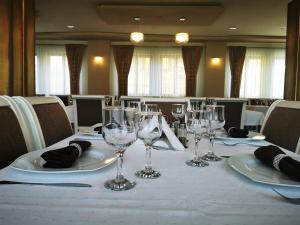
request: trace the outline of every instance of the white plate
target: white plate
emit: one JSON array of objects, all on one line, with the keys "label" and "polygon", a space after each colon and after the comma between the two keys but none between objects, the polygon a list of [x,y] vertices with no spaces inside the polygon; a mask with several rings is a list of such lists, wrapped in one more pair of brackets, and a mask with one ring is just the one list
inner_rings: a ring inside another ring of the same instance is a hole
[{"label": "white plate", "polygon": [[[244,175],[252,180],[256,182],[275,185],[283,186],[300,187],[300,182],[294,181],[284,174],[276,170],[265,165],[252,154],[242,154],[238,155],[235,155],[230,157],[227,161],[229,165],[230,166],[235,170],[240,173]],[[300,160],[300,156],[293,156],[294,159],[299,160]]]},{"label": "white plate", "polygon": [[64,173],[85,172],[94,171],[105,167],[113,163],[117,158],[115,154],[112,150],[101,147],[91,146],[89,150],[85,151],[80,158],[76,161],[72,167],[68,168],[55,169],[49,168],[44,168],[43,165],[44,161],[40,156],[43,152],[50,150],[39,150],[27,153],[28,154],[23,155],[14,161],[10,166],[15,169],[28,172],[45,173]]}]

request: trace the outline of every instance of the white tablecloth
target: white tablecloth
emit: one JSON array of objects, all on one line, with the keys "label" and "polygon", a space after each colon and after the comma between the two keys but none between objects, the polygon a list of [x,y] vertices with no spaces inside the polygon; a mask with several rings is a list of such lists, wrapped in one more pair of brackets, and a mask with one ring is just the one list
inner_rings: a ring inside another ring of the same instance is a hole
[{"label": "white tablecloth", "polygon": [[[227,165],[226,160],[216,162],[205,168],[197,168],[186,166],[184,162],[192,157],[191,151],[165,151],[153,150],[152,159],[154,167],[163,174],[160,178],[153,180],[145,180],[134,177],[134,172],[144,166],[145,150],[141,143],[137,142],[125,152],[124,169],[126,177],[137,182],[137,186],[133,189],[121,192],[115,192],[104,188],[103,184],[106,180],[115,176],[116,169],[115,164],[95,172],[78,175],[49,175],[33,174],[27,175],[23,172],[13,172],[8,167],[0,172],[0,179],[13,179],[27,181],[84,182],[92,184],[93,188],[81,188],[15,185],[0,185],[0,225],[20,225],[57,224],[69,225],[108,224],[148,225],[152,224],[159,225],[178,224],[199,225],[218,224],[269,225],[281,224],[290,225],[300,223],[300,207],[287,202],[273,192],[270,185],[256,183],[236,172]],[[232,147],[215,144],[216,152],[221,155],[228,155],[253,152],[255,147],[241,145]],[[207,149],[208,141],[203,139],[200,146],[203,150]],[[108,146],[102,141],[93,141],[93,145]],[[292,191],[300,193],[300,188],[288,188]],[[55,145],[59,147],[64,145],[67,141]]]}]

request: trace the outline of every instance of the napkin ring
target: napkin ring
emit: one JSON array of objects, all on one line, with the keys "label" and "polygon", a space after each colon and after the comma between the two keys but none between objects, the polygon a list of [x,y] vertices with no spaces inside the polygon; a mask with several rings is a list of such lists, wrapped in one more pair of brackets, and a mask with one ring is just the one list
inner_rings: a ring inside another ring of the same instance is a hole
[{"label": "napkin ring", "polygon": [[79,157],[80,157],[82,153],[82,149],[80,145],[76,143],[73,143],[68,146],[74,146],[79,152],[78,158]]},{"label": "napkin ring", "polygon": [[286,157],[288,157],[288,155],[284,154],[279,154],[275,156],[273,160],[273,165],[276,170],[280,171],[279,164],[282,159]]}]

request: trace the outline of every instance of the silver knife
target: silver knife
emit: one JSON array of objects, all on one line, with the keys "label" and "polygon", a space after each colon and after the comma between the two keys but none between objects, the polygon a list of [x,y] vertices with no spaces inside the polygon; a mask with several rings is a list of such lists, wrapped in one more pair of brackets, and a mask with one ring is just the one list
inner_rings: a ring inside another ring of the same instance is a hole
[{"label": "silver knife", "polygon": [[1,180],[0,183],[0,185],[7,185],[16,184],[33,185],[37,185],[48,186],[52,186],[69,187],[92,187],[92,185],[84,183],[43,183],[27,182],[11,181],[5,180]]}]

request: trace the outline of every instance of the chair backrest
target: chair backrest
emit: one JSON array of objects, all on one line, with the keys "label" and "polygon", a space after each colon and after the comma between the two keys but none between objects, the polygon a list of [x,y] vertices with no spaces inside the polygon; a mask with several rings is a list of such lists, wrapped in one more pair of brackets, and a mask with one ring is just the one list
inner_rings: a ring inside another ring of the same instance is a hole
[{"label": "chair backrest", "polygon": [[244,127],[244,115],[248,99],[234,98],[214,98],[214,102],[215,101],[217,105],[224,105],[225,107],[225,127],[237,127],[243,129]]},{"label": "chair backrest", "polygon": [[14,97],[15,101],[19,104],[20,108],[22,108],[23,115],[27,118],[28,126],[31,126],[33,131],[37,135],[36,138],[39,138],[41,143],[41,147],[47,147],[72,135],[73,133],[71,125],[69,120],[67,114],[65,107],[63,103],[59,98],[53,96],[51,97]]},{"label": "chair backrest", "polygon": [[72,102],[71,95],[54,95],[57,96],[60,100],[61,98],[61,101],[65,104],[63,105],[68,106],[72,104]]},{"label": "chair backrest", "polygon": [[300,101],[290,101],[278,100],[272,104],[267,112],[261,129],[261,133],[266,136],[266,140],[281,147],[294,152],[300,153],[300,144],[299,140],[300,134]]},{"label": "chair backrest", "polygon": [[175,121],[176,120],[172,114],[172,104],[185,104],[187,109],[189,105],[189,99],[187,98],[144,98],[140,101],[143,102],[151,104],[157,104],[158,107],[161,111],[167,122],[167,123],[171,123]]},{"label": "chair backrest", "polygon": [[27,153],[28,149],[30,146],[30,142],[27,130],[22,116],[18,110],[9,99],[11,97],[4,96],[0,96],[0,156],[0,169],[7,166],[13,162],[17,158],[23,154]]},{"label": "chair backrest", "polygon": [[79,130],[88,128],[96,124],[101,124],[103,120],[102,113],[102,111],[105,106],[105,96],[103,95],[73,95],[72,98],[73,98],[74,112],[74,126],[75,132],[78,132]]}]

